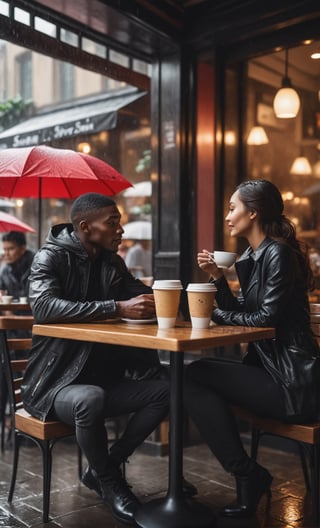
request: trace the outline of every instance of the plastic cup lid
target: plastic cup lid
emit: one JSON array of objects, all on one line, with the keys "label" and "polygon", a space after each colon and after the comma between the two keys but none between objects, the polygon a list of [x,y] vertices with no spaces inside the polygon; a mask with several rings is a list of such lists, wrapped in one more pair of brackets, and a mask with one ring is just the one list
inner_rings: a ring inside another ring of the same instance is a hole
[{"label": "plastic cup lid", "polygon": [[154,289],[182,289],[182,285],[180,280],[155,280],[152,287]]},{"label": "plastic cup lid", "polygon": [[217,290],[216,286],[214,284],[210,283],[190,283],[187,288],[187,291],[206,292],[216,292]]}]

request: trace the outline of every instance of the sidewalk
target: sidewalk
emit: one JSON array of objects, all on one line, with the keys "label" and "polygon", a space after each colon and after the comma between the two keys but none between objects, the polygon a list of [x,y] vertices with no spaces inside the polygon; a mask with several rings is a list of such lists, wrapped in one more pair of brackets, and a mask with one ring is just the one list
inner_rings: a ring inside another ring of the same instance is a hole
[{"label": "sidewalk", "polygon": [[[40,528],[120,528],[125,525],[116,522],[97,495],[83,486],[78,480],[77,469],[77,451],[74,443],[60,441],[54,446],[50,512],[51,521],[47,524],[42,524],[42,478],[41,457],[37,447],[22,447],[15,494],[11,506],[7,502],[8,483],[11,475],[11,450],[7,449],[0,457],[0,527],[9,528],[35,527]],[[267,467],[274,476],[270,513],[266,513],[266,499],[262,498],[256,517],[251,520],[241,521],[224,519],[218,516],[216,528],[312,528],[310,509],[310,498],[305,492],[299,457],[292,453],[287,453],[260,445],[259,462]],[[222,470],[205,445],[186,447],[184,453],[184,476],[197,486],[199,493],[198,498],[216,509],[233,500],[235,496],[233,478]],[[142,502],[165,495],[167,480],[167,457],[157,457],[136,453],[131,458],[126,470],[127,479]]]}]

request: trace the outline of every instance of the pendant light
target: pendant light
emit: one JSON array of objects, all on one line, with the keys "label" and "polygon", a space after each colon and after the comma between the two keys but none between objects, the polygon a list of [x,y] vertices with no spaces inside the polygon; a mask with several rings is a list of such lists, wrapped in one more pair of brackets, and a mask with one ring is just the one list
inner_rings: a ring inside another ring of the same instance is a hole
[{"label": "pendant light", "polygon": [[300,106],[300,101],[299,97],[297,93],[292,87],[291,82],[288,76],[288,51],[286,48],[285,53],[285,75],[282,80],[282,88],[278,90],[276,94],[273,102],[273,106],[276,117],[281,118],[294,118],[298,113]]},{"label": "pendant light", "polygon": [[261,145],[268,144],[269,140],[264,128],[261,126],[253,126],[250,131],[247,140],[247,144],[250,145]]},{"label": "pendant light", "polygon": [[299,175],[311,175],[312,173],[312,168],[309,161],[306,157],[302,156],[298,156],[300,157],[296,157],[290,169],[290,174]]}]

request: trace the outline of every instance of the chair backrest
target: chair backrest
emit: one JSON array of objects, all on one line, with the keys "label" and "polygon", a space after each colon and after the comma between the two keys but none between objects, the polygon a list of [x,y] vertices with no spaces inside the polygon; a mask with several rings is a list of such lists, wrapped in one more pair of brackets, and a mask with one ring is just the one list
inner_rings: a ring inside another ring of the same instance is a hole
[{"label": "chair backrest", "polygon": [[28,350],[31,348],[32,338],[7,338],[7,330],[31,330],[34,320],[32,316],[0,316],[0,343],[1,365],[6,386],[11,418],[14,419],[14,412],[22,406],[21,388],[22,376],[27,364],[28,359],[11,359],[10,354],[10,350]]}]

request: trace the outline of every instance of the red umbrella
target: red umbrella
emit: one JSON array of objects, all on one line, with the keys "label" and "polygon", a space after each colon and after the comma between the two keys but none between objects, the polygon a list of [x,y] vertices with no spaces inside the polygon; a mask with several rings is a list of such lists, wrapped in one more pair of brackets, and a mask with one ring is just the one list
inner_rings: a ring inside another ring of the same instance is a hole
[{"label": "red umbrella", "polygon": [[0,232],[18,231],[25,232],[30,232],[35,233],[35,231],[32,227],[13,216],[2,211],[0,211]]},{"label": "red umbrella", "polygon": [[0,151],[0,196],[11,197],[33,197],[39,199],[39,246],[41,239],[41,198],[75,198],[82,194],[89,192],[95,192],[107,195],[114,195],[127,188],[133,186],[120,173],[107,163],[95,157],[71,150],[61,149],[41,145],[32,147],[12,148]]}]

